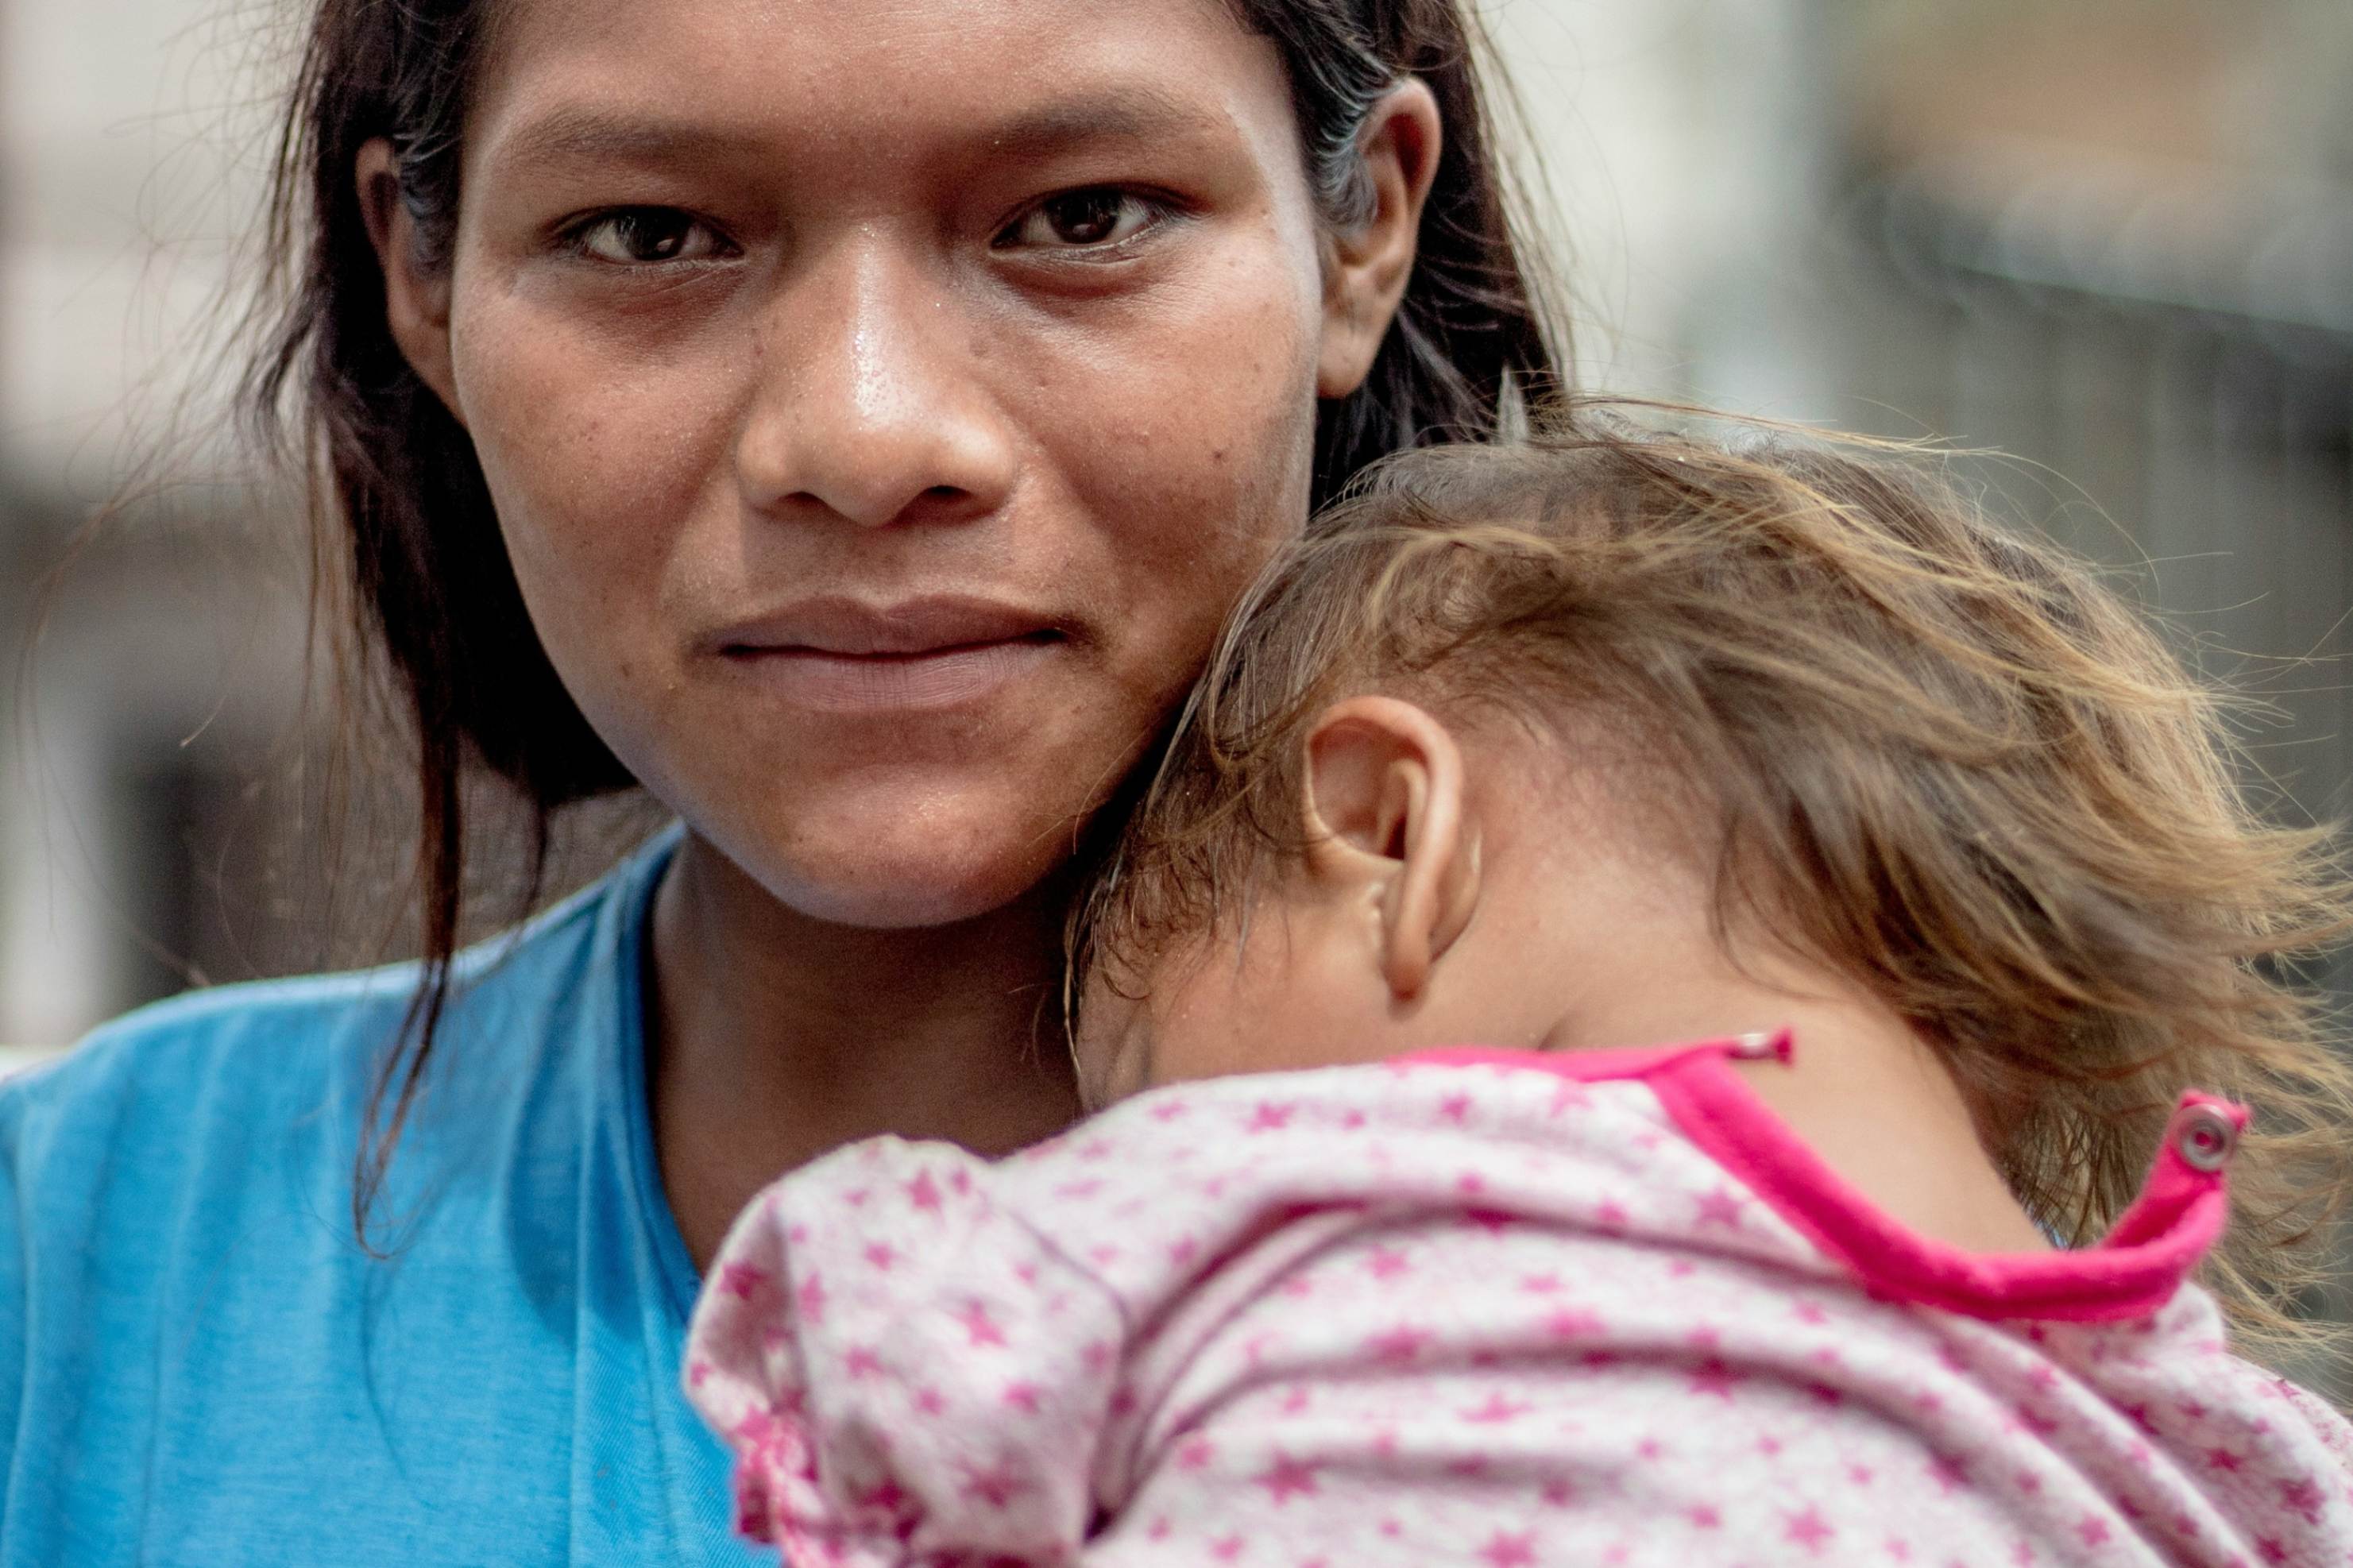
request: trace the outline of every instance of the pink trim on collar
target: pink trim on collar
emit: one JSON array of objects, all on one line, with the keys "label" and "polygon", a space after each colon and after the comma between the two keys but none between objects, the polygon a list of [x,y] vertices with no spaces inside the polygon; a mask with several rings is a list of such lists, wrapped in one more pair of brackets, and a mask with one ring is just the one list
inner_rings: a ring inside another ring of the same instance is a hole
[{"label": "pink trim on collar", "polygon": [[2210,1151],[2194,1164],[2184,1150],[2221,1121],[2236,1135],[2248,1121],[2244,1108],[2196,1091],[2184,1094],[2142,1192],[2099,1244],[2087,1248],[2011,1254],[1972,1253],[1917,1234],[1893,1218],[1832,1170],[1726,1064],[1732,1057],[1790,1058],[1787,1032],[1767,1042],[1722,1040],[1649,1049],[1545,1053],[1473,1047],[1418,1052],[1403,1060],[1413,1064],[1527,1069],[1582,1082],[1637,1079],[1647,1084],[1684,1134],[1827,1255],[1841,1263],[1876,1295],[1989,1320],[2116,1321],[2146,1317],[2170,1300],[2224,1228],[2228,1205],[2223,1160]]}]

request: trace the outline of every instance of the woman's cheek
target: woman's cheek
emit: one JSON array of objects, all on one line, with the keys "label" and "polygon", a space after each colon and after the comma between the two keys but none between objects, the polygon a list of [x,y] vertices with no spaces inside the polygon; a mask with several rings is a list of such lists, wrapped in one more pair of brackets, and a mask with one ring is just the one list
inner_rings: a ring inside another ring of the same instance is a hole
[{"label": "woman's cheek", "polygon": [[673,681],[678,651],[662,629],[660,611],[709,475],[710,388],[687,378],[648,374],[644,366],[608,366],[557,327],[496,332],[459,366],[475,447],[526,605],[558,671],[591,713],[643,700]]},{"label": "woman's cheek", "polygon": [[1071,433],[1060,464],[1082,490],[1081,508],[1093,516],[1123,565],[1126,590],[1147,614],[1181,619],[1205,642],[1237,593],[1278,542],[1296,531],[1304,520],[1311,480],[1315,413],[1314,299],[1302,296],[1292,268],[1263,266],[1253,272],[1227,269],[1228,290],[1198,290],[1189,310],[1164,319],[1134,340],[1150,347],[1143,364],[1129,357],[1124,372],[1092,379],[1060,415],[1060,427]]}]

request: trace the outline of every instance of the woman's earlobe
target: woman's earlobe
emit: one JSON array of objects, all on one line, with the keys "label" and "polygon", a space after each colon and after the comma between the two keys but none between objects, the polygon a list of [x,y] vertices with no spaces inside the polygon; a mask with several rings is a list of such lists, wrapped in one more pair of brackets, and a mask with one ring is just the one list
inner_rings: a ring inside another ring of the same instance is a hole
[{"label": "woman's earlobe", "polygon": [[400,199],[396,156],[388,139],[375,138],[364,145],[355,159],[354,173],[360,210],[385,282],[386,327],[405,360],[463,426],[456,400],[449,334],[449,281],[446,274],[430,272],[420,264],[414,220]]},{"label": "woman's earlobe", "polygon": [[1438,166],[1444,132],[1434,95],[1419,79],[1409,79],[1389,90],[1368,117],[1358,148],[1371,200],[1368,214],[1331,237],[1324,308],[1325,318],[1318,369],[1318,395],[1329,400],[1355,393],[1368,374],[1406,291],[1417,257],[1420,219]]}]

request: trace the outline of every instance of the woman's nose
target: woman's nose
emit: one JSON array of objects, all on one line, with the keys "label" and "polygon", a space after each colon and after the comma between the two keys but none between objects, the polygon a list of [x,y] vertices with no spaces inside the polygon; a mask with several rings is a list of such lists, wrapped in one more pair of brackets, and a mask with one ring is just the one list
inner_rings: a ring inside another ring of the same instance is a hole
[{"label": "woman's nose", "polygon": [[760,373],[734,453],[738,481],[747,505],[778,514],[815,508],[868,528],[922,519],[948,521],[987,514],[1005,500],[1014,479],[1015,443],[979,374],[983,365],[964,342],[949,290],[920,263],[897,257],[881,237],[869,237],[812,259],[780,289],[763,322]]}]

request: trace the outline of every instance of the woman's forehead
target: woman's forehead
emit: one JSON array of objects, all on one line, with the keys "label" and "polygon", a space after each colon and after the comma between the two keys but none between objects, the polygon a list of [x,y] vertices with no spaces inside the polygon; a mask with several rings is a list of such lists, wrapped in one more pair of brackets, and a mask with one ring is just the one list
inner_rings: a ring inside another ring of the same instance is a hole
[{"label": "woman's forehead", "polygon": [[832,160],[910,163],[980,153],[1003,161],[1091,145],[1294,132],[1280,58],[1270,41],[1248,33],[1222,0],[512,0],[476,77],[469,161],[493,160],[504,173],[593,162],[655,162],[681,156],[787,158],[803,169]]}]

